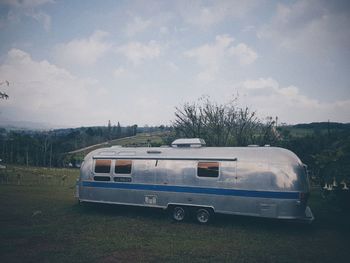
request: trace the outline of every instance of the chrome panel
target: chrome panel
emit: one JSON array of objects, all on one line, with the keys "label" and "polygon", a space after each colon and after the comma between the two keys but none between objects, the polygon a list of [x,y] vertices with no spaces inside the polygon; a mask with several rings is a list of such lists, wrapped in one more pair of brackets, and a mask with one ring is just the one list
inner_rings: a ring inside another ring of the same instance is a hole
[{"label": "chrome panel", "polygon": [[[107,152],[109,148],[95,150],[86,156],[81,168],[80,182],[92,180],[94,158],[119,159],[133,159],[131,175],[126,175],[132,178],[132,183],[139,184],[202,187],[207,187],[244,190],[287,192],[291,191],[309,193],[308,179],[302,163],[295,154],[285,149],[273,147],[219,147],[181,148],[157,148],[112,148],[117,152],[117,156],[103,156],[98,153]],[[230,214],[237,214],[277,218],[300,219],[306,218],[306,205],[298,200],[215,195],[137,190],[85,187],[79,186],[79,197],[81,201],[100,202],[144,206],[150,206],[166,208],[170,204],[183,204],[193,206],[200,206],[213,207],[215,212]],[[209,178],[197,177],[197,165],[198,161],[220,161],[219,178]],[[136,155],[125,154],[132,152]],[[154,151],[159,152],[155,156]],[[110,176],[116,176],[113,172]],[[149,198],[154,195],[154,199]]]}]

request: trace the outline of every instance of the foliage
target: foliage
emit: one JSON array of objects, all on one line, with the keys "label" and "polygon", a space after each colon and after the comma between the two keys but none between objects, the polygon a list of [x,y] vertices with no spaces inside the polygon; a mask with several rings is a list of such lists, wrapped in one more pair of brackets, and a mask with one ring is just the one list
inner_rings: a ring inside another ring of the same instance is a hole
[{"label": "foliage", "polygon": [[[313,183],[322,187],[327,186],[331,189],[327,189],[323,190],[323,196],[333,205],[342,209],[348,210],[350,207],[350,191],[345,189],[350,185],[350,126],[346,124],[339,124],[329,125],[329,123],[319,123],[318,125],[310,124],[309,128],[305,123],[302,127],[296,125],[292,127],[280,127],[281,140],[278,143],[278,145],[289,149],[296,153],[301,159],[308,166]],[[308,131],[305,136],[301,136],[297,131],[299,128]]]},{"label": "foliage", "polygon": [[348,124],[325,122],[321,123],[299,124],[292,126],[282,126],[276,128],[277,124],[271,117],[267,118],[265,122],[258,118],[255,112],[251,110],[247,107],[243,108],[237,106],[237,98],[225,104],[220,104],[211,100],[207,97],[202,97],[197,102],[191,103],[186,103],[180,107],[176,108],[173,124],[174,130],[174,137],[197,137],[205,139],[208,146],[245,146],[251,144],[255,144],[262,145],[267,144],[284,147],[295,152],[308,167],[314,180],[321,185],[335,181],[339,184],[344,182],[350,184],[350,125]]},{"label": "foliage", "polygon": [[4,163],[21,164],[28,165],[54,167],[58,167],[67,166],[69,162],[74,165],[80,163],[82,158],[77,158],[77,156],[67,155],[67,152],[93,145],[108,141],[112,142],[114,140],[130,136],[135,136],[138,132],[142,132],[145,128],[138,128],[137,125],[121,127],[118,121],[118,125],[114,127],[109,126],[105,127],[84,127],[72,129],[61,129],[49,131],[9,131],[5,129],[0,129],[0,157]]},{"label": "foliage", "polygon": [[[8,94],[7,94],[4,92],[0,91],[0,99],[7,99],[9,98]],[[4,85],[9,86],[9,81],[5,80],[7,81],[0,82],[0,86]]]},{"label": "foliage", "polygon": [[347,125],[346,127],[341,129],[337,128],[329,129],[327,128],[323,130],[308,128],[311,132],[304,136],[292,136],[290,130],[288,133],[288,128],[280,128],[281,139],[278,141],[277,145],[290,149],[294,152],[301,158],[303,162],[307,164],[312,171],[314,176],[316,176],[320,181],[329,183],[333,181],[334,177],[339,182],[345,179],[345,180],[349,181],[350,177],[349,173],[350,169],[350,130]]},{"label": "foliage", "polygon": [[251,144],[270,144],[276,141],[275,122],[271,117],[267,118],[265,122],[258,118],[256,112],[246,107],[242,108],[237,106],[237,97],[225,104],[220,104],[214,101],[211,101],[209,97],[202,97],[196,102],[190,103],[186,103],[180,107],[177,107],[175,113],[175,119],[172,123],[177,137],[184,137],[191,138],[196,137],[204,139],[208,146],[245,146]]},{"label": "foliage", "polygon": [[0,91],[0,99],[8,99],[9,96],[5,93]]}]

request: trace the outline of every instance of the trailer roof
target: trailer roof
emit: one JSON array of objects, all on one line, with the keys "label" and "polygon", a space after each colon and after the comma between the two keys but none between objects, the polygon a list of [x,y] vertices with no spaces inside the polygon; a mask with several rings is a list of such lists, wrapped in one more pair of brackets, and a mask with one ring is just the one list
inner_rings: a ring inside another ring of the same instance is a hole
[{"label": "trailer roof", "polygon": [[98,149],[90,153],[86,158],[103,159],[143,159],[166,160],[182,160],[225,161],[253,162],[284,163],[297,163],[301,164],[300,159],[292,152],[286,149],[277,147],[204,147],[194,148],[190,147],[186,148],[178,147],[155,147],[151,148],[141,147],[111,147],[107,148]]}]

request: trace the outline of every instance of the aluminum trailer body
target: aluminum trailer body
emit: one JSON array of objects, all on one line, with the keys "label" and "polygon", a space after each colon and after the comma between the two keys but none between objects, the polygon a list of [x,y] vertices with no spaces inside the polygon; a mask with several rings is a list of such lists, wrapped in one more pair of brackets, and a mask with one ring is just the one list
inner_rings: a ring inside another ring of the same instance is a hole
[{"label": "aluminum trailer body", "polygon": [[93,151],[86,156],[80,168],[80,177],[77,183],[76,195],[80,202],[93,202],[152,207],[174,210],[173,215],[175,220],[181,221],[189,209],[196,210],[198,222],[206,223],[212,213],[232,214],[283,219],[290,219],[307,222],[312,222],[314,218],[307,202],[310,190],[306,167],[295,154],[288,150],[276,147],[203,147],[203,144],[195,144],[194,141],[183,139],[181,144],[173,144],[173,147],[139,148],[109,147]]}]

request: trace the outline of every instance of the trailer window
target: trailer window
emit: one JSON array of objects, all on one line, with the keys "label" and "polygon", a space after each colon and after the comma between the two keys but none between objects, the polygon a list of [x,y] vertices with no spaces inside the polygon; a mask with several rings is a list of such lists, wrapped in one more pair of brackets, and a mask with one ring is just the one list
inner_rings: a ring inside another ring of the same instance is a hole
[{"label": "trailer window", "polygon": [[115,165],[115,173],[120,174],[131,174],[132,162],[132,160],[116,160]]},{"label": "trailer window", "polygon": [[218,177],[219,175],[219,163],[217,162],[200,162],[198,163],[197,176],[202,177]]},{"label": "trailer window", "polygon": [[95,162],[95,173],[110,173],[111,161],[112,160],[107,160],[97,159]]}]

